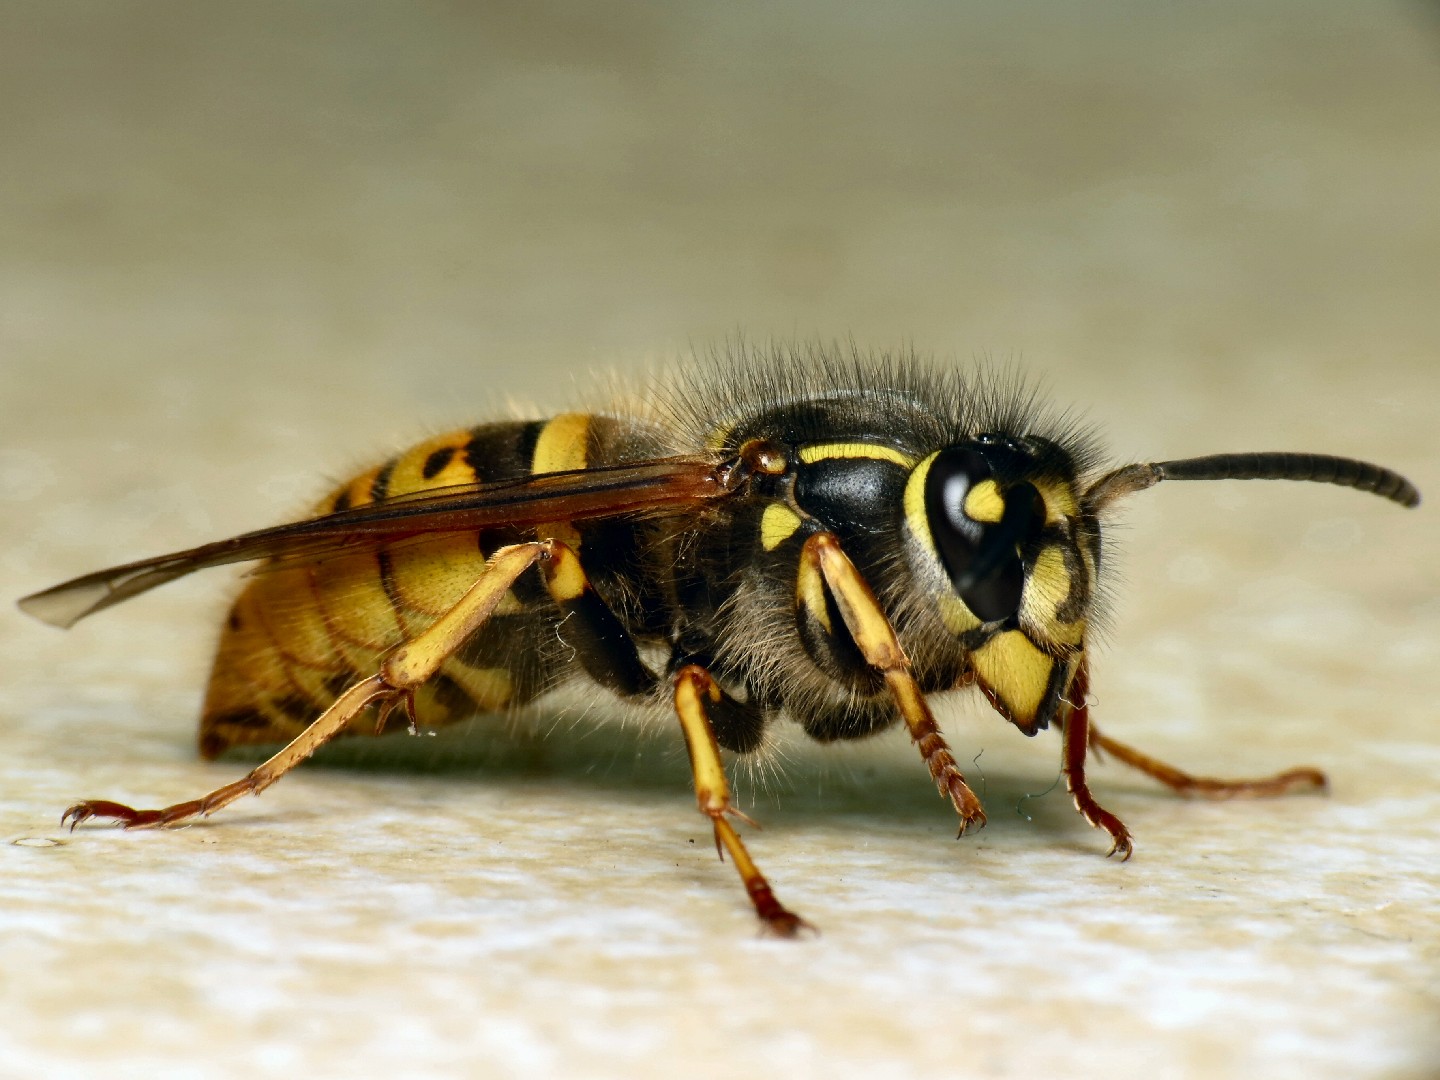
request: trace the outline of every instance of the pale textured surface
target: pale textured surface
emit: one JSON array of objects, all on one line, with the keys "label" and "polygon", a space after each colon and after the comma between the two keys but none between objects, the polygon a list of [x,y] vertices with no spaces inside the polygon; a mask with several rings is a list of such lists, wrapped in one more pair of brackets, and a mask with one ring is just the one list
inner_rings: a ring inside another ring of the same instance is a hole
[{"label": "pale textured surface", "polygon": [[[571,372],[668,356],[735,331],[914,343],[947,357],[1014,356],[1104,426],[1117,457],[1292,447],[1367,455],[1440,492],[1434,433],[1440,396],[1440,49],[1425,9],[1395,5],[983,6],[697,8],[687,14],[582,6],[457,20],[439,8],[8,4],[0,30],[0,596],[12,597],[81,571],[268,523],[294,513],[333,478],[435,428],[491,416],[508,395],[564,406]],[[538,716],[532,737],[405,741],[349,747],[205,825],[158,835],[57,829],[58,811],[81,795],[154,802],[193,795],[240,771],[193,760],[193,718],[228,581],[222,572],[173,586],[62,635],[1,606],[0,1074],[9,1077],[486,1076],[811,1075],[1432,1077],[1440,1074],[1439,601],[1434,514],[1318,487],[1166,486],[1130,512],[1113,627],[1096,660],[1097,722],[1161,755],[1215,773],[1262,772],[1305,761],[1331,770],[1333,795],[1260,804],[1185,805],[1117,767],[1096,770],[1097,793],[1136,830],[1137,857],[1117,866],[1057,791],[1047,795],[1059,757],[1053,737],[1027,741],[971,702],[945,710],[961,762],[979,753],[991,825],[963,843],[902,738],[840,750],[794,749],[783,779],[756,798],[753,849],[786,900],[825,930],[801,944],[761,941],[731,869],[714,861],[668,724],[642,740]]]}]

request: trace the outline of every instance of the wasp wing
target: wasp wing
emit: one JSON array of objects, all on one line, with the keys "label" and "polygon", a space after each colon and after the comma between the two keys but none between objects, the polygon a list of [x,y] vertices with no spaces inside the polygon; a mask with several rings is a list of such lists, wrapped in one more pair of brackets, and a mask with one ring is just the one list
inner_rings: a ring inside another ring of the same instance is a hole
[{"label": "wasp wing", "polygon": [[87,574],[21,599],[18,606],[29,614],[55,626],[68,627],[87,616],[194,571],[218,565],[264,559],[308,559],[355,550],[368,550],[423,535],[470,532],[498,526],[523,527],[558,521],[582,521],[697,506],[730,494],[736,487],[736,472],[710,458],[683,457],[531,476],[508,481],[453,486],[417,492]]}]

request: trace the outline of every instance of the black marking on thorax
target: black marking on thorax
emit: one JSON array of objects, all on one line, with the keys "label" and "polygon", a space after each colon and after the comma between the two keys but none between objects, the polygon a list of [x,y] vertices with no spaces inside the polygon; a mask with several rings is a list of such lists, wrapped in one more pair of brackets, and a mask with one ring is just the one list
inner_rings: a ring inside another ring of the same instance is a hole
[{"label": "black marking on thorax", "polygon": [[883,457],[825,457],[797,465],[794,489],[795,505],[822,528],[835,534],[848,554],[865,575],[870,575],[892,559],[901,542],[900,527],[908,470],[897,462]]}]

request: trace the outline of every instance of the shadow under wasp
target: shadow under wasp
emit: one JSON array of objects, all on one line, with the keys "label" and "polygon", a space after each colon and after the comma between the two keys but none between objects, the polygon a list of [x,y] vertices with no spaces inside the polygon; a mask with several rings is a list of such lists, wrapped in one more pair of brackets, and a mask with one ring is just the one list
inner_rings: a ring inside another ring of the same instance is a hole
[{"label": "shadow under wasp", "polygon": [[1080,814],[1111,837],[1110,854],[1131,855],[1131,832],[1090,793],[1086,754],[1101,750],[1183,794],[1217,798],[1273,795],[1326,783],[1313,767],[1242,781],[1193,776],[1102,734],[1089,720],[1087,639],[1105,572],[1105,516],[1120,500],[1167,480],[1275,479],[1325,482],[1372,492],[1409,508],[1419,504],[1417,489],[1394,471],[1353,459],[1306,453],[1235,453],[1105,468],[1091,436],[1047,411],[1016,381],[937,369],[911,357],[740,352],[655,388],[642,403],[539,420],[490,423],[431,439],[340,486],[309,519],[82,576],[21,600],[24,610],[60,627],[205,566],[264,559],[224,623],[200,722],[199,752],[209,759],[238,744],[287,743],[247,775],[200,798],[149,811],[96,799],[69,808],[67,823],[107,817],[130,829],[186,822],[265,789],[335,736],[382,732],[398,708],[414,730],[525,704],[572,676],[584,676],[624,698],[674,709],[685,740],[700,810],[712,821],[717,849],[731,856],[764,927],[787,936],[808,925],[780,902],[742,843],[720,752],[762,753],[773,721],[786,716],[819,742],[857,739],[902,723],[966,833],[986,819],[933,718],[926,696],[971,685],[1025,735],[1058,726],[1066,784]]}]

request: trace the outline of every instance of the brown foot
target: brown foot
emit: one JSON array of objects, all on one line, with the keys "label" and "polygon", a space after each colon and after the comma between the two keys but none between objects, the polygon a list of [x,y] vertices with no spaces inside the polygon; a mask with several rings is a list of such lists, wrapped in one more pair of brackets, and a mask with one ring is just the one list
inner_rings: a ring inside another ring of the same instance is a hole
[{"label": "brown foot", "polygon": [[729,852],[741,877],[765,933],[775,937],[794,938],[804,931],[817,932],[814,926],[782,905],[769,884],[754,863],[739,836],[722,814],[712,815],[718,850]]},{"label": "brown foot", "polygon": [[987,818],[978,798],[966,782],[918,687],[907,670],[886,671],[887,682],[905,719],[912,738],[942,796],[950,800],[960,819],[959,836],[984,826]]},{"label": "brown foot", "polygon": [[110,819],[124,829],[161,827],[184,822],[212,811],[255,789],[248,776],[199,798],[160,809],[138,810],[123,804],[105,800],[89,800],[70,806],[62,816],[62,826],[68,825],[72,832],[79,824],[92,819]]},{"label": "brown foot", "polygon": [[1111,837],[1112,843],[1106,854],[1106,858],[1119,854],[1122,861],[1127,861],[1133,852],[1133,842],[1129,830],[1117,816],[1101,807],[1091,795],[1087,786],[1072,786],[1071,791],[1076,808],[1090,825],[1103,830]]},{"label": "brown foot", "polygon": [[89,800],[70,807],[62,816],[62,825],[69,824],[71,829],[85,821],[96,818],[112,819],[125,829],[169,826],[210,814],[243,796],[261,792],[335,736],[369,704],[391,700],[408,692],[390,685],[377,675],[356,683],[341,694],[329,708],[287,746],[239,780],[218,788],[199,798],[156,810],[137,810],[126,805],[104,800]]},{"label": "brown foot", "polygon": [[[926,755],[925,760],[942,796],[948,797],[960,818],[960,823],[956,838],[963,837],[969,830],[982,828],[986,823],[986,816],[980,802],[959,771],[948,749],[944,749],[933,757]],[[923,755],[926,749],[922,746],[921,751]]]}]

